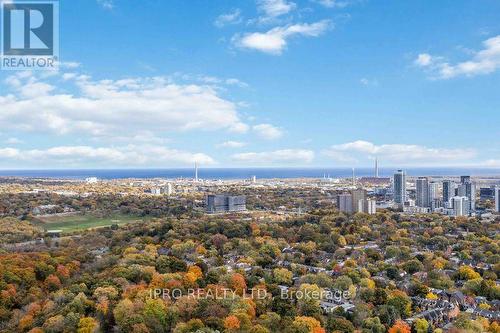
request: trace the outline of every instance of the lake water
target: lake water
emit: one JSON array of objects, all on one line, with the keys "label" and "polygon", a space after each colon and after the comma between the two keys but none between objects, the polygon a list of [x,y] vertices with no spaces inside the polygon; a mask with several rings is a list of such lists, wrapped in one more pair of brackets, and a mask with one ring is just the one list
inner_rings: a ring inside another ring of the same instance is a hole
[{"label": "lake water", "polygon": [[[150,178],[194,178],[194,168],[172,168],[170,169],[70,169],[48,170],[0,170],[0,177],[19,177],[52,178],[83,179],[89,177],[95,177],[102,179],[139,178],[145,179]],[[199,168],[198,173],[200,179],[245,179],[255,176],[259,179],[280,178],[322,178],[326,175],[335,178],[341,178],[352,177],[352,168]],[[406,168],[407,176],[458,176],[462,175],[481,176],[500,176],[500,168]],[[360,168],[355,170],[356,177],[373,176],[374,172],[373,168]],[[391,177],[397,169],[394,168],[379,168],[379,177]]]}]

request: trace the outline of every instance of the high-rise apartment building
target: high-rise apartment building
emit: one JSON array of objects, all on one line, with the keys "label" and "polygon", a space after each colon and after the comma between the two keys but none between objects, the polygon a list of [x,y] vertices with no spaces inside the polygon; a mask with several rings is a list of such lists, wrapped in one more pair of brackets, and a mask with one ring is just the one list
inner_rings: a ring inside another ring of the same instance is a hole
[{"label": "high-rise apartment building", "polygon": [[465,196],[456,196],[451,198],[452,207],[454,216],[468,216],[470,212],[469,209],[470,205],[469,203],[469,199]]},{"label": "high-rise apartment building", "polygon": [[367,213],[371,215],[372,214],[376,214],[376,200],[371,199],[367,199],[369,200],[366,200],[367,206]]},{"label": "high-rise apartment building", "polygon": [[460,196],[464,196],[468,198],[469,208],[469,212],[471,213],[475,211],[475,201],[476,193],[475,186],[472,182],[470,178],[470,176],[461,176],[461,182],[459,186],[458,187],[457,195]]},{"label": "high-rise apartment building", "polygon": [[449,180],[444,180],[442,186],[443,184],[443,190],[442,194],[443,202],[445,205],[450,205],[450,199],[455,196],[455,191],[456,185],[453,181]]},{"label": "high-rise apartment building", "polygon": [[206,196],[206,211],[209,213],[235,212],[246,210],[246,197],[243,195],[239,195],[237,196],[221,194],[217,195],[212,194]]},{"label": "high-rise apartment building", "polygon": [[489,200],[494,201],[495,199],[495,186],[489,186],[491,187],[480,188],[479,193],[480,191],[480,200],[483,201]]},{"label": "high-rise apartment building", "polygon": [[416,206],[421,207],[430,207],[429,197],[429,181],[427,177],[419,177],[416,181]]},{"label": "high-rise apartment building", "polygon": [[355,212],[366,212],[365,206],[366,204],[366,199],[367,195],[366,190],[362,189],[356,189],[351,192],[352,196],[352,211]]},{"label": "high-rise apartment building", "polygon": [[165,194],[169,195],[170,196],[173,192],[173,187],[171,183],[167,183],[167,184],[165,188]]},{"label": "high-rise apartment building", "polygon": [[337,207],[339,211],[347,213],[352,213],[353,211],[352,195],[349,193],[342,193],[344,194],[339,194],[337,197]]},{"label": "high-rise apartment building", "polygon": [[398,204],[403,205],[406,200],[406,175],[404,171],[402,170],[398,170],[394,175],[393,184],[394,198],[394,202]]},{"label": "high-rise apartment building", "polygon": [[433,200],[441,198],[439,196],[439,184],[435,182],[430,182],[429,185],[429,201],[432,203]]},{"label": "high-rise apartment building", "polygon": [[350,193],[342,193],[337,196],[337,207],[341,212],[350,213],[358,213],[376,214],[376,201],[371,199],[367,199],[367,194],[366,190],[362,189],[352,190]]}]

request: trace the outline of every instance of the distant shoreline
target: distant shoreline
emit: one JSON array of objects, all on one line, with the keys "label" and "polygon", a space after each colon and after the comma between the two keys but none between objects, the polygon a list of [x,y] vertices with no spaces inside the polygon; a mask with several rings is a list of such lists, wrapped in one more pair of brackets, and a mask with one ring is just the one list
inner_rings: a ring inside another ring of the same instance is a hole
[{"label": "distant shoreline", "polygon": [[[167,169],[57,169],[23,170],[0,170],[0,178],[36,178],[59,179],[70,179],[77,180],[92,177],[109,180],[116,179],[140,179],[163,178],[174,179],[195,177],[193,168],[169,168]],[[282,179],[305,178],[345,178],[352,177],[352,168],[321,168],[317,167],[305,168],[271,168],[257,167],[255,168],[199,168],[198,173],[200,179],[215,179],[228,180],[249,179],[254,176],[258,179]],[[454,177],[465,175],[480,177],[500,177],[500,168],[474,168],[426,167],[416,168],[404,168],[409,176]],[[374,168],[355,168],[355,177],[374,177]],[[379,168],[379,177],[391,177],[397,168]]]}]

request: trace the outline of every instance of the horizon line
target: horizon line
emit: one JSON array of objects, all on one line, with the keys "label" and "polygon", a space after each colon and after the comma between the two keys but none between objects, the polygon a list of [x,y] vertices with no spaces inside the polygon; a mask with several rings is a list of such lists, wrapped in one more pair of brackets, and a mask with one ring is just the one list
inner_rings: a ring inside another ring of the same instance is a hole
[{"label": "horizon line", "polygon": [[[95,170],[180,170],[178,169],[194,170],[194,167],[185,166],[171,167],[86,167],[64,168],[51,167],[43,168],[0,168],[0,172],[5,171],[72,171]],[[367,169],[374,170],[374,166],[359,166],[355,167],[351,166],[219,166],[208,166],[204,167],[197,165],[198,170],[206,169],[344,169],[348,170],[355,169]],[[394,166],[377,167],[380,170],[395,169],[393,170],[405,169],[484,169],[500,170],[500,166],[438,166],[420,166],[416,165],[410,166]]]}]

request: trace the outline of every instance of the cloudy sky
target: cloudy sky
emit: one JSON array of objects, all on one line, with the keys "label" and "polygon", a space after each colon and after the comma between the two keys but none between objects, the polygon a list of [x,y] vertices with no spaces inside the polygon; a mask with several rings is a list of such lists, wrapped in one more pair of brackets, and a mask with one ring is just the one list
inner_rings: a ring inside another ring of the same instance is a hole
[{"label": "cloudy sky", "polygon": [[376,155],[382,166],[465,166],[500,167],[500,2],[494,0],[388,1],[362,0],[219,0],[152,0],[136,1],[114,0],[60,0],[60,53],[62,62],[58,72],[24,72],[0,71],[0,168],[190,167],[196,160],[203,167],[280,166],[356,167],[371,166]]}]

